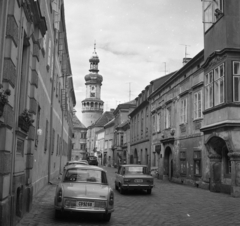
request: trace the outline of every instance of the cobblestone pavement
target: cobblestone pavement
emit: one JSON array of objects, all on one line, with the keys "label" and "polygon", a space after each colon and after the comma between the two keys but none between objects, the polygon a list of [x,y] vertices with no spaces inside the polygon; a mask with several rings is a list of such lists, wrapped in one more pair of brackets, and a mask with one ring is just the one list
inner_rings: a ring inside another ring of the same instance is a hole
[{"label": "cobblestone pavement", "polygon": [[[34,198],[32,211],[26,214],[17,226],[52,226],[56,225],[65,226],[72,225],[81,226],[104,225],[119,226],[123,225],[130,226],[240,226],[240,199],[232,197],[226,194],[214,193],[198,188],[171,183],[155,179],[155,187],[151,195],[141,192],[137,193],[133,192],[121,195],[114,188],[115,196],[115,210],[109,223],[104,222],[99,218],[92,215],[84,215],[80,216],[74,215],[66,216],[60,220],[54,219],[54,213],[53,200],[55,189],[55,185],[48,185]],[[115,168],[102,167],[108,171],[108,175],[111,186],[114,187]]]}]

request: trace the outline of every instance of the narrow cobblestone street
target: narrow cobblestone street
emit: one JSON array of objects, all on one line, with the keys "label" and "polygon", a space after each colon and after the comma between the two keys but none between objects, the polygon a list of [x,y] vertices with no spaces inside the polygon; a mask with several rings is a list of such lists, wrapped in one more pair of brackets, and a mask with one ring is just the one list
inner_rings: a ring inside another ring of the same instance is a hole
[{"label": "narrow cobblestone street", "polygon": [[[137,226],[191,226],[240,226],[240,199],[234,198],[226,194],[214,193],[206,190],[167,182],[155,179],[155,187],[151,195],[141,192],[131,192],[121,195],[115,189],[115,210],[109,223],[102,222],[100,218],[90,215],[77,216],[76,214],[68,216],[64,216],[61,220],[55,220],[54,215],[53,199],[55,190],[55,185],[48,185],[34,198],[32,211],[26,214],[17,226],[37,226],[60,225],[64,226],[69,225],[87,226],[96,225],[111,225],[118,226],[122,225]],[[107,170],[110,183],[114,188],[115,168],[102,167]]]}]

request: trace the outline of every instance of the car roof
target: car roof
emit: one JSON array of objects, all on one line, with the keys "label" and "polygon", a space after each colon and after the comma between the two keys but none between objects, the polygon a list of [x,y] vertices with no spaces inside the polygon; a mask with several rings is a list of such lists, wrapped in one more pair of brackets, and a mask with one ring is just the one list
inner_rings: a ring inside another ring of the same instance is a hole
[{"label": "car roof", "polygon": [[147,165],[133,164],[124,164],[120,166],[127,167],[132,166],[143,167],[147,167]]},{"label": "car roof", "polygon": [[105,170],[100,167],[96,166],[88,165],[82,165],[78,164],[80,165],[70,165],[65,168],[67,169],[71,169],[69,168],[75,169],[79,169],[77,168],[82,169],[94,169],[106,172]]}]

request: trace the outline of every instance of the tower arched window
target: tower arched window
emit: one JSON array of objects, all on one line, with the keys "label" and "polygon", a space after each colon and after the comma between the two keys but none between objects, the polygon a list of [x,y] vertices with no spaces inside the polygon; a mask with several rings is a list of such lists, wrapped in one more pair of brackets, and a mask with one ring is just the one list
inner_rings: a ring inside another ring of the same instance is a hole
[{"label": "tower arched window", "polygon": [[93,102],[91,102],[91,107],[93,107]]}]

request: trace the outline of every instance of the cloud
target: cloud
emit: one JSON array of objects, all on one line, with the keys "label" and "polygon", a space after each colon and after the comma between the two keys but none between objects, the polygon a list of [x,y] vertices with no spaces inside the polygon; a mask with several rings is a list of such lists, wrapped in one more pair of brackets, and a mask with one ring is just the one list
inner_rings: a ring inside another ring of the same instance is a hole
[{"label": "cloud", "polygon": [[102,93],[101,99],[105,102],[105,107],[115,108],[120,101],[124,102],[129,100],[129,83],[131,83],[131,99],[136,98],[141,91],[153,80],[165,74],[165,62],[167,72],[171,72],[177,70],[182,67],[182,60],[185,54],[185,48],[182,44],[189,45],[187,52],[189,57],[194,57],[197,53],[203,49],[202,18],[201,9],[202,11],[201,1],[183,0],[129,0],[125,1],[121,0],[64,0],[65,8],[66,26],[73,78],[76,98],[77,102],[76,109],[80,119],[81,113],[81,102],[85,97],[85,83],[84,76],[89,73],[89,59],[92,55],[94,42],[96,39],[97,47],[97,52],[100,60],[99,67],[100,73],[103,77],[103,81],[101,89]]}]

